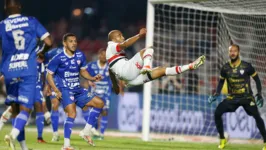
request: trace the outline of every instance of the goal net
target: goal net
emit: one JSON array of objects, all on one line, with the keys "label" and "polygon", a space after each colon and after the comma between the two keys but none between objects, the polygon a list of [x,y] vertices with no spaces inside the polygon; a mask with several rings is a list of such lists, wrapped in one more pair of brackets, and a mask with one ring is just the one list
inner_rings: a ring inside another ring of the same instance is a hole
[{"label": "goal net", "polygon": [[[165,77],[159,80],[155,80],[150,84],[145,85],[144,98],[144,110],[143,139],[155,137],[165,139],[181,138],[181,134],[183,138],[187,135],[201,137],[194,140],[203,139],[207,137],[217,137],[217,133],[214,121],[214,112],[216,107],[222,99],[222,95],[216,102],[211,105],[207,103],[208,96],[214,92],[217,86],[219,78],[221,66],[229,59],[228,54],[228,48],[231,43],[239,44],[241,51],[241,59],[250,62],[254,66],[258,73],[262,82],[263,90],[265,97],[266,75],[266,1],[258,0],[208,0],[200,1],[150,0],[148,9],[147,26],[148,30],[147,45],[153,45],[155,50],[153,62],[154,66],[170,66],[186,64],[194,60],[201,55],[206,55],[206,64],[197,70],[187,72],[175,77]],[[227,113],[223,115],[224,129],[232,138],[256,139],[260,139],[261,135],[257,129],[256,124],[253,118],[248,116],[241,107],[234,113]],[[266,109],[259,109],[264,120],[266,119]],[[145,108],[146,103],[151,105]],[[256,95],[256,90],[254,87],[253,91]],[[222,92],[226,93],[225,88]],[[148,118],[149,122],[145,122]]]}]

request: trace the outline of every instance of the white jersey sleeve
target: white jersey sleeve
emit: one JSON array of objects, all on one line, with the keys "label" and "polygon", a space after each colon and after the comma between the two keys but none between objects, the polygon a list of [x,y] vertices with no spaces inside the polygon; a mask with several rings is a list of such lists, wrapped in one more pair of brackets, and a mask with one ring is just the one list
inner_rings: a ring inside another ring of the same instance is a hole
[{"label": "white jersey sleeve", "polygon": [[112,41],[109,41],[108,44],[106,51],[106,56],[107,60],[111,58],[115,55],[123,53],[124,55],[124,52],[120,49],[119,44],[120,43],[116,43]]}]

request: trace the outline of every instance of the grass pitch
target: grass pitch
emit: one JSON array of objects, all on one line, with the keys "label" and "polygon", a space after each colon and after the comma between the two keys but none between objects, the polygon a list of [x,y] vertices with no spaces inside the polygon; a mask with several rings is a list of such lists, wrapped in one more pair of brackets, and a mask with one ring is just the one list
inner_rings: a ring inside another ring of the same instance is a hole
[{"label": "grass pitch", "polygon": [[[100,141],[95,139],[96,147],[91,147],[76,134],[72,134],[71,141],[71,145],[77,150],[87,150],[91,149],[98,150],[218,150],[217,144],[203,143],[197,143],[175,142],[166,142],[158,141],[144,142],[140,140],[142,139],[123,137],[113,137],[107,136],[104,140]],[[61,135],[59,142],[50,142],[52,137],[52,133],[48,132],[44,132],[43,137],[49,143],[45,144],[41,144],[37,143],[36,136],[37,138],[37,132],[34,127],[27,127],[26,132],[26,142],[29,148],[35,150],[60,150],[63,144],[63,135]],[[224,150],[261,150],[263,145],[262,144],[250,145],[252,144],[245,145],[247,144],[230,144],[230,142]],[[3,140],[5,134],[9,133],[11,129],[11,126],[5,126],[0,133],[0,150],[4,150],[8,149]],[[19,150],[20,148],[19,143],[16,143],[16,148]],[[74,130],[77,131],[77,129]]]}]

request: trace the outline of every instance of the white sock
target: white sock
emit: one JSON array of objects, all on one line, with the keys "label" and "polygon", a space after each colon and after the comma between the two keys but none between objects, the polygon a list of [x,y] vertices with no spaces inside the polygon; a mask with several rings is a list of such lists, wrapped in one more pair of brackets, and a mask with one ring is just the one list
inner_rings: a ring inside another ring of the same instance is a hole
[{"label": "white sock", "polygon": [[83,131],[85,135],[89,135],[92,128],[92,125],[91,125],[87,123],[86,124],[83,130]]},{"label": "white sock", "polygon": [[18,129],[14,128],[11,130],[10,136],[11,135],[13,139],[13,140],[17,139],[18,134],[19,136],[20,131]]},{"label": "white sock", "polygon": [[188,70],[190,70],[190,64],[186,65],[180,66],[171,67],[167,67],[165,73],[167,76],[176,75],[184,72]]},{"label": "white sock", "polygon": [[59,136],[58,135],[58,131],[54,132],[53,131],[53,135]]},{"label": "white sock", "polygon": [[47,112],[46,111],[44,115],[46,122],[49,118],[50,120],[51,115],[52,114],[48,111]]},{"label": "white sock", "polygon": [[70,145],[70,139],[68,138],[64,138],[64,147],[69,147]]},{"label": "white sock", "polygon": [[4,124],[1,120],[0,123],[0,130],[2,130],[2,129],[4,125]]},{"label": "white sock", "polygon": [[11,107],[8,107],[8,109],[4,111],[1,117],[0,122],[6,123],[10,118],[11,118],[12,114],[10,111]]},{"label": "white sock", "polygon": [[28,148],[27,148],[25,140],[21,141],[19,143],[21,147],[22,150],[28,150]]},{"label": "white sock", "polygon": [[154,51],[152,48],[147,48],[144,53],[143,56],[144,66],[151,66],[151,63]]}]

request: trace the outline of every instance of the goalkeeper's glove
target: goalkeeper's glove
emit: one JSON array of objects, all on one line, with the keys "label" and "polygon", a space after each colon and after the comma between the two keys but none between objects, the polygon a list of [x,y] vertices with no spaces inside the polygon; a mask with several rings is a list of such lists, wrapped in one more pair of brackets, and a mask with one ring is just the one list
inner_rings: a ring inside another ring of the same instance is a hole
[{"label": "goalkeeper's glove", "polygon": [[216,101],[219,95],[219,94],[216,93],[214,94],[210,96],[209,95],[208,101],[210,105],[212,102]]},{"label": "goalkeeper's glove", "polygon": [[261,94],[258,93],[255,97],[256,103],[256,104],[258,107],[262,107],[264,103],[264,100]]}]

